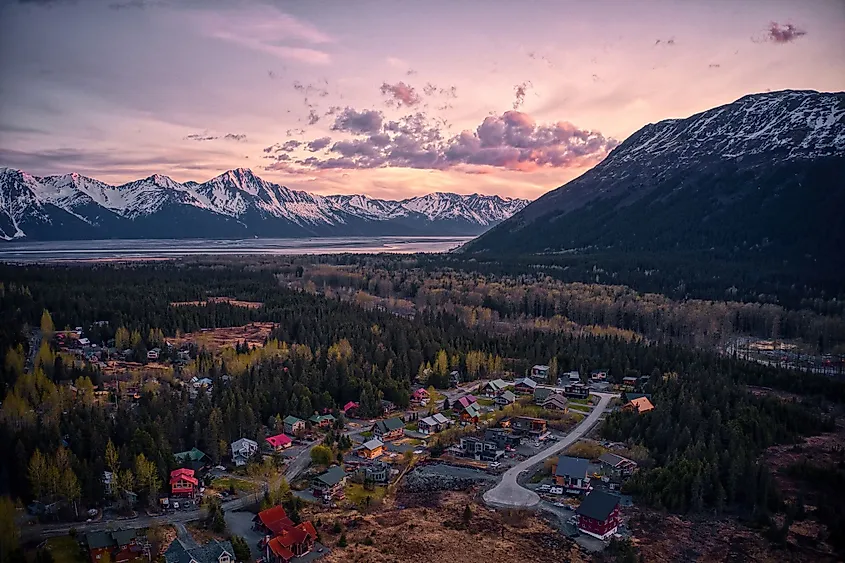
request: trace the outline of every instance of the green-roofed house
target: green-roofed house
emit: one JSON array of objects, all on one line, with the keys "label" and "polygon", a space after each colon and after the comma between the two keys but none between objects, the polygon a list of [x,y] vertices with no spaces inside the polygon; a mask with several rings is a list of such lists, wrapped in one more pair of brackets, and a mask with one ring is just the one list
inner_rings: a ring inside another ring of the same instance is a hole
[{"label": "green-roofed house", "polygon": [[309,422],[313,425],[322,428],[329,427],[333,425],[336,419],[333,415],[329,414],[322,415],[314,414],[309,418]]},{"label": "green-roofed house", "polygon": [[386,419],[377,421],[373,426],[371,430],[375,437],[379,438],[383,442],[400,438],[404,436],[404,423],[400,417],[393,417]]},{"label": "green-roofed house", "polygon": [[325,500],[340,499],[344,496],[344,489],[347,477],[345,470],[339,466],[334,466],[322,474],[316,477],[312,482],[312,492],[314,496]]},{"label": "green-roofed house", "polygon": [[301,419],[291,415],[289,415],[283,419],[284,433],[290,435],[294,435],[305,430],[306,422]]},{"label": "green-roofed house", "polygon": [[191,469],[195,471],[199,471],[205,467],[209,460],[208,456],[203,452],[195,447],[190,450],[173,454],[176,461],[181,467]]}]

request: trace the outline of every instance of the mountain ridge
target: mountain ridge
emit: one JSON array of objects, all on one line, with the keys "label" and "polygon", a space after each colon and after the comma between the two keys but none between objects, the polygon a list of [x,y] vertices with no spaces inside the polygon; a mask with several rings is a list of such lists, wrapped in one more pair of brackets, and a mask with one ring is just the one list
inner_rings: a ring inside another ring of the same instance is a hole
[{"label": "mountain ridge", "polygon": [[119,185],[112,185],[75,173],[39,177],[20,170],[0,167],[0,240],[53,240],[103,238],[194,238],[200,233],[202,238],[219,238],[265,236],[366,236],[389,235],[475,235],[524,208],[528,200],[478,194],[464,195],[440,192],[398,200],[379,199],[360,194],[323,196],[289,188],[264,180],[245,167],[229,170],[204,182],[178,182],[167,176],[156,174]]},{"label": "mountain ridge", "polygon": [[845,92],[785,91],[747,95],[733,102],[681,119],[671,119],[644,126],[619,145],[598,165],[572,181],[541,196],[519,212],[462,247],[461,252],[549,253],[599,250],[619,252],[654,251],[712,251],[732,257],[782,253],[784,258],[842,261],[834,254],[845,242],[845,224],[835,211],[845,208]]}]

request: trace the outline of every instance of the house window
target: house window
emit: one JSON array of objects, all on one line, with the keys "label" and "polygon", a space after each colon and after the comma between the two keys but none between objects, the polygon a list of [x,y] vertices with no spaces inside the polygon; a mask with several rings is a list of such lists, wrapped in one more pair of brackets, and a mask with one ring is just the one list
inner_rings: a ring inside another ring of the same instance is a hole
[{"label": "house window", "polygon": [[221,555],[219,559],[220,563],[230,563],[230,559],[229,555],[224,553],[224,554]]}]

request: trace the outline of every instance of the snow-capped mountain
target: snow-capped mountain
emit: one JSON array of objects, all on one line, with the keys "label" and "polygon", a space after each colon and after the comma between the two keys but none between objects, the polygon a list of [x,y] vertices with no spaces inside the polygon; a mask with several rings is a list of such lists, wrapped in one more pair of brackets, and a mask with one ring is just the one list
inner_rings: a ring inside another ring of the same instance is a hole
[{"label": "snow-capped mountain", "polygon": [[569,249],[598,248],[632,251],[714,251],[737,255],[750,252],[809,257],[830,262],[831,252],[842,256],[841,247],[845,242],[845,223],[840,215],[845,206],[845,93],[822,93],[811,91],[783,91],[745,96],[732,103],[682,119],[672,119],[644,126],[612,151],[600,164],[567,184],[548,193],[463,248],[467,251],[551,252]]},{"label": "snow-capped mountain", "polygon": [[222,238],[252,236],[312,236],[477,234],[527,205],[526,200],[479,195],[435,194],[399,201],[376,199],[361,195],[322,196],[288,188],[263,180],[247,169],[230,170],[204,183],[191,182],[179,183],[166,176],[156,175],[118,186],[113,186],[77,174],[37,177],[16,169],[0,168],[0,238],[53,240],[89,238]]}]

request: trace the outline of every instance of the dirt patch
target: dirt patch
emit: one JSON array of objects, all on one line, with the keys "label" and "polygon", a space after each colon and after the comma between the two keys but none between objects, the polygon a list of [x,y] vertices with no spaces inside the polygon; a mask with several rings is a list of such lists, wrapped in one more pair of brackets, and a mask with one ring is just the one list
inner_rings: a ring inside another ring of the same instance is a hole
[{"label": "dirt patch", "polygon": [[251,347],[262,346],[275,326],[272,322],[256,322],[242,326],[210,329],[206,329],[190,333],[171,339],[175,346],[180,347],[185,344],[190,343],[200,347],[205,347],[210,350],[218,350],[225,347],[234,347],[237,343],[247,342]]},{"label": "dirt patch", "polygon": [[[673,563],[677,561],[697,561],[720,562],[752,561],[761,563],[790,562],[815,562],[824,563],[838,561],[834,554],[812,547],[802,547],[801,543],[791,541],[786,549],[780,549],[771,545],[758,531],[748,528],[734,518],[684,518],[679,516],[662,514],[651,510],[637,507],[628,523],[634,534],[633,543],[639,550],[644,561],[659,563]],[[790,531],[790,540],[796,531],[794,524]]]},{"label": "dirt patch", "polygon": [[765,451],[764,458],[775,478],[781,491],[787,499],[794,499],[801,485],[800,481],[787,475],[786,469],[794,464],[805,463],[821,466],[834,466],[845,461],[845,426],[840,422],[837,426],[836,432],[805,438],[802,444],[772,446]]},{"label": "dirt patch", "polygon": [[[585,562],[590,560],[574,543],[562,536],[537,515],[530,513],[515,521],[506,522],[501,514],[477,503],[471,493],[443,492],[430,505],[413,507],[388,499],[379,513],[363,516],[353,511],[318,511],[311,517],[314,522],[319,517],[322,523],[320,531],[322,539],[333,551],[324,559],[325,563],[355,562],[378,563],[413,561],[419,563],[448,561],[452,563],[476,563],[480,561]],[[348,545],[344,548],[336,546],[341,535],[332,532],[334,522],[338,522],[344,530]],[[464,519],[465,506],[470,506],[471,517]]]},{"label": "dirt patch", "polygon": [[[161,363],[153,362],[146,364],[117,360],[108,360],[101,368],[101,372],[105,375],[115,376],[134,373],[143,373],[153,375],[157,372],[162,374],[171,370],[170,366]],[[128,377],[123,378],[118,378],[123,380],[128,379]]]},{"label": "dirt patch", "polygon": [[209,297],[204,300],[200,301],[170,302],[170,305],[175,307],[186,306],[203,306],[210,303],[219,304],[223,303],[238,307],[253,309],[258,309],[265,304],[261,302],[256,302],[239,300],[228,297]]}]

